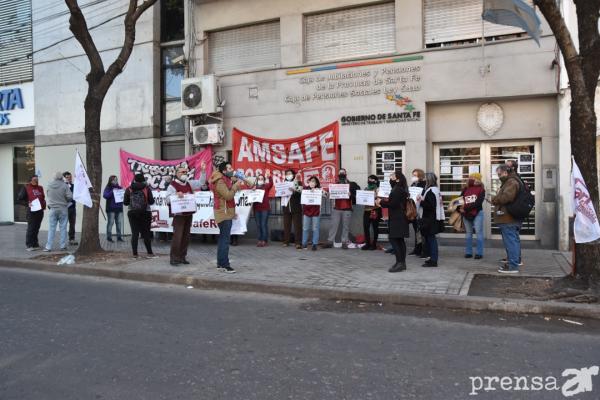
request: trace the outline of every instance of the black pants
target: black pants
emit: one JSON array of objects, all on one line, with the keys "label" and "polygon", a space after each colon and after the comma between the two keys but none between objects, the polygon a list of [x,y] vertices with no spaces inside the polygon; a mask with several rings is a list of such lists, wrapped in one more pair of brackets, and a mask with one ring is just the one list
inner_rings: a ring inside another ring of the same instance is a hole
[{"label": "black pants", "polygon": [[153,254],[151,243],[151,234],[150,230],[151,224],[151,216],[150,212],[128,211],[128,217],[132,233],[131,242],[133,255],[138,256],[138,239],[141,234],[148,254]]},{"label": "black pants", "polygon": [[26,243],[26,247],[40,247],[38,239],[38,236],[42,220],[43,220],[44,212],[43,210],[32,212],[29,209],[27,212],[27,224]]},{"label": "black pants", "polygon": [[[370,244],[376,244],[378,239],[379,234],[378,230],[380,221],[380,211],[376,210],[378,218],[376,219],[370,219],[371,211],[365,211],[363,215],[363,225],[365,240],[365,244],[369,245]],[[371,243],[370,229],[372,226],[374,234],[373,241]]]},{"label": "black pants", "polygon": [[68,237],[69,241],[74,241],[75,239],[75,234],[76,214],[76,209],[77,208],[73,207],[72,208],[68,208],[68,222],[69,220]]},{"label": "black pants", "polygon": [[396,262],[399,263],[405,263],[406,259],[406,246],[404,238],[389,238],[389,240],[395,252]]}]

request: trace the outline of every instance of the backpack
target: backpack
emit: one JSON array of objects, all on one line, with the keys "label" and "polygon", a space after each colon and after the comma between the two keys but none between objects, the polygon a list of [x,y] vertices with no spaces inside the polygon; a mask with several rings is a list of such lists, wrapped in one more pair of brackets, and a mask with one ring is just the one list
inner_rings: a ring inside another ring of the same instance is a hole
[{"label": "backpack", "polygon": [[514,218],[518,220],[522,220],[528,217],[531,211],[535,205],[535,197],[531,193],[529,189],[522,180],[518,179],[519,183],[519,190],[515,200],[511,203],[505,206],[507,212]]},{"label": "backpack", "polygon": [[132,190],[130,196],[130,202],[129,209],[136,211],[146,211],[148,205],[147,192],[147,188],[140,190]]}]

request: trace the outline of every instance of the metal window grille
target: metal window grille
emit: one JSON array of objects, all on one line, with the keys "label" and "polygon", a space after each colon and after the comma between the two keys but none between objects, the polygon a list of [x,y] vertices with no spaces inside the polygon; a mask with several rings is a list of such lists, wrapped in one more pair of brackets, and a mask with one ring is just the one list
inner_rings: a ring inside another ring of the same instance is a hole
[{"label": "metal window grille", "polygon": [[0,36],[0,85],[33,80],[32,46],[31,0],[0,0],[0,26],[3,32]]}]

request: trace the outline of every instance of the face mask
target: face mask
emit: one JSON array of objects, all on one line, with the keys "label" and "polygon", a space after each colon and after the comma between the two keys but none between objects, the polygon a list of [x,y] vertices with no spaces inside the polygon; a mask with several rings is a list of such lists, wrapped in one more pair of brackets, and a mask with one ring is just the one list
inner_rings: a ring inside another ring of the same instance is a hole
[{"label": "face mask", "polygon": [[316,186],[316,182],[312,181],[310,182],[309,183],[309,187],[311,188],[315,188]]},{"label": "face mask", "polygon": [[474,186],[475,182],[475,180],[473,179],[468,179],[467,185],[470,186]]},{"label": "face mask", "polygon": [[419,180],[419,178],[415,176],[412,176],[411,178],[411,182],[414,183],[418,182]]},{"label": "face mask", "polygon": [[263,186],[265,182],[263,181],[265,180],[260,180],[258,181],[257,182],[258,186]]},{"label": "face mask", "polygon": [[181,175],[178,179],[183,182],[186,182],[188,179],[188,175],[186,174],[182,174],[184,175]]},{"label": "face mask", "polygon": [[293,179],[293,175],[286,175],[286,180],[288,181],[292,181]]},{"label": "face mask", "polygon": [[391,187],[393,188],[395,186],[397,182],[394,180],[390,179],[389,182]]},{"label": "face mask", "polygon": [[346,174],[344,173],[340,173],[338,176],[339,180],[343,181],[344,180],[346,179]]},{"label": "face mask", "polygon": [[234,172],[232,171],[227,171],[223,174],[226,176],[230,178],[234,175]]},{"label": "face mask", "polygon": [[111,182],[112,184],[116,186],[118,184],[118,180],[117,179],[113,179]]},{"label": "face mask", "polygon": [[506,182],[508,178],[508,176],[500,176],[499,178],[502,183]]}]

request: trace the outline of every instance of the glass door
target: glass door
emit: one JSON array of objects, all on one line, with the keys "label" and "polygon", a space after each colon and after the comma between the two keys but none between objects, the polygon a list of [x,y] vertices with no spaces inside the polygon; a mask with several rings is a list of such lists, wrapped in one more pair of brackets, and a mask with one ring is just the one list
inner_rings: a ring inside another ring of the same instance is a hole
[{"label": "glass door", "polygon": [[[404,172],[403,156],[405,147],[402,145],[378,145],[371,147],[371,156],[370,160],[371,170],[370,174],[376,175],[380,180],[389,179],[389,175],[396,170],[399,169]],[[384,208],[384,220],[379,225],[379,238],[387,240],[388,238],[389,229],[387,217],[387,210]]]},{"label": "glass door", "polygon": [[27,207],[17,203],[17,196],[22,187],[29,182],[31,176],[35,174],[35,151],[33,145],[28,145],[24,146],[15,146],[13,149],[13,196],[14,218],[14,222],[26,222]]}]

